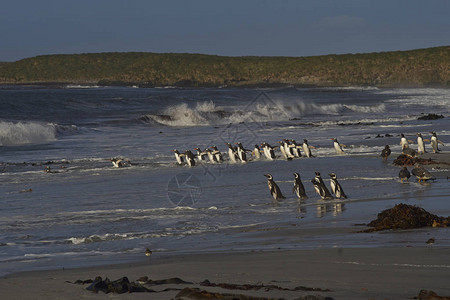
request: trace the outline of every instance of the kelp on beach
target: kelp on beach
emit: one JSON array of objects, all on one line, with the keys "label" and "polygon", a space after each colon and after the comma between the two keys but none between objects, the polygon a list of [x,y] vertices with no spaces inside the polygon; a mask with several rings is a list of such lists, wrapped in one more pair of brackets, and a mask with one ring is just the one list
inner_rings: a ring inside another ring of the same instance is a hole
[{"label": "kelp on beach", "polygon": [[422,208],[415,206],[401,203],[396,205],[392,209],[387,209],[378,214],[377,218],[369,223],[368,226],[373,228],[361,231],[364,232],[369,232],[393,229],[409,229],[425,227],[447,227],[450,223],[450,217],[442,217],[432,214]]},{"label": "kelp on beach", "polygon": [[[246,296],[248,295],[211,292],[197,288],[185,287],[182,288],[170,287],[159,291],[145,287],[144,285],[154,286],[159,285],[196,285],[210,287],[217,287],[228,290],[261,291],[268,292],[273,290],[284,291],[297,291],[332,292],[328,289],[299,286],[292,288],[284,287],[272,284],[266,285],[260,282],[256,284],[243,284],[221,283],[215,283],[205,280],[197,284],[192,282],[186,281],[176,277],[167,279],[157,280],[152,280],[145,276],[141,277],[136,281],[129,281],[128,277],[123,277],[112,281],[108,278],[103,279],[99,275],[95,279],[77,280],[73,283],[82,285],[89,284],[86,290],[96,293],[100,292],[117,294],[130,293],[156,293],[172,291],[180,291],[175,298],[178,299],[186,298],[199,299],[235,299],[268,300],[273,298]],[[330,300],[333,298],[313,295],[308,295],[306,299],[317,300],[327,299]]]}]

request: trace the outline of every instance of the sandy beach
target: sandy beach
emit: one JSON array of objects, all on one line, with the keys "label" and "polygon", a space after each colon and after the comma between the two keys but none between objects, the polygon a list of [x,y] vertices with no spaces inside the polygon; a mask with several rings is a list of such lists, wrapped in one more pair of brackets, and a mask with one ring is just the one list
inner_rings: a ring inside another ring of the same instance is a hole
[{"label": "sandy beach", "polygon": [[[196,254],[171,256],[155,254],[139,263],[99,267],[31,272],[12,275],[1,279],[0,284],[3,299],[173,299],[179,291],[171,291],[155,293],[136,293],[116,294],[94,293],[85,289],[89,284],[81,285],[70,283],[79,280],[93,279],[97,276],[107,277],[114,281],[126,275],[131,282],[143,276],[156,280],[178,277],[193,284],[147,286],[159,292],[169,287],[179,289],[186,287],[196,287],[212,292],[239,294],[271,298],[297,299],[307,295],[319,295],[336,299],[411,299],[419,294],[422,289],[432,290],[441,296],[450,296],[450,287],[447,282],[450,269],[450,249],[436,245],[429,247],[424,242],[424,247],[418,248],[329,249],[297,251],[284,251],[212,254]],[[301,291],[266,290],[253,291],[231,290],[214,287],[204,287],[197,284],[207,279],[213,283],[250,284],[274,285],[291,289],[299,286],[323,290]]]}]

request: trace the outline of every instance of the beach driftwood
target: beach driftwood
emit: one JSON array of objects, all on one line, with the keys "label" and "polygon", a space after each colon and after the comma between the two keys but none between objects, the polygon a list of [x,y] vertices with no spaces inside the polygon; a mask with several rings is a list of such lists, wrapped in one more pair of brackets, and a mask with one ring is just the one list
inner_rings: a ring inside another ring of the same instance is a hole
[{"label": "beach driftwood", "polygon": [[369,232],[393,229],[408,229],[426,227],[447,227],[450,223],[450,217],[440,217],[430,213],[419,207],[400,203],[392,208],[383,211],[377,215],[377,219],[370,222],[368,226],[372,228],[362,231],[363,232]]}]

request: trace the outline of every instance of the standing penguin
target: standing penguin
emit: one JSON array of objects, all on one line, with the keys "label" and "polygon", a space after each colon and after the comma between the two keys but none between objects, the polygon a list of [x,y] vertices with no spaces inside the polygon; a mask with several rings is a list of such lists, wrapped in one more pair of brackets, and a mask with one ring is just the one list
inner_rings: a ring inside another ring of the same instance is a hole
[{"label": "standing penguin", "polygon": [[239,159],[244,163],[247,162],[247,157],[246,152],[252,152],[249,150],[244,148],[242,144],[243,143],[238,142],[236,143],[237,147],[237,151]]},{"label": "standing penguin", "polygon": [[207,152],[205,151],[201,151],[201,149],[197,147],[198,148],[194,148],[195,151],[196,149],[197,155],[197,160],[200,161],[205,161],[207,156]]},{"label": "standing penguin", "polygon": [[236,163],[238,158],[237,148],[232,146],[230,143],[225,143],[228,147],[228,155],[231,162]]},{"label": "standing penguin", "polygon": [[329,200],[333,199],[333,197],[325,185],[323,180],[319,172],[314,173],[316,174],[315,178],[310,181],[313,183],[315,190],[320,197],[321,195],[322,200]]},{"label": "standing penguin", "polygon": [[275,200],[285,199],[285,198],[282,193],[277,184],[275,183],[271,174],[266,174],[263,176],[267,177],[268,181],[268,186],[271,194]]},{"label": "standing penguin", "polygon": [[385,145],[385,147],[382,151],[380,156],[384,159],[382,160],[386,162],[388,158],[391,153],[391,149],[390,149],[389,145]]},{"label": "standing penguin", "polygon": [[402,132],[401,137],[400,144],[402,148],[402,150],[406,148],[409,148],[409,139],[408,141],[403,133]]},{"label": "standing penguin", "polygon": [[418,149],[418,154],[422,154],[426,153],[423,137],[422,137],[421,133],[417,133],[417,137]]},{"label": "standing penguin", "polygon": [[292,159],[295,155],[293,151],[293,146],[290,141],[289,139],[283,139],[283,146],[285,149],[286,155]]},{"label": "standing penguin", "polygon": [[211,149],[206,149],[205,151],[208,157],[210,162],[212,163],[216,163],[218,162],[216,157],[213,152],[214,151],[209,150]]},{"label": "standing penguin", "polygon": [[438,139],[437,136],[436,132],[433,131],[432,134],[431,140],[431,144],[434,153],[437,153],[441,151],[438,147],[439,142],[442,146],[445,146],[443,142]]},{"label": "standing penguin", "polygon": [[274,160],[275,159],[275,155],[274,148],[269,144],[265,142],[261,145],[263,148],[264,153],[266,157],[266,158],[270,160]]},{"label": "standing penguin", "polygon": [[331,173],[329,174],[331,179],[330,182],[331,189],[334,194],[335,194],[337,199],[347,199],[347,197],[343,189],[337,179],[337,177],[335,173]]},{"label": "standing penguin", "polygon": [[186,155],[179,153],[180,152],[176,149],[173,149],[175,150],[171,150],[174,152],[177,163],[180,165],[184,164],[184,158],[182,158]]},{"label": "standing penguin", "polygon": [[407,168],[408,167],[403,167],[399,172],[399,174],[398,175],[402,183],[403,183],[404,180],[409,181],[409,179],[411,175]]},{"label": "standing penguin", "polygon": [[330,140],[333,140],[334,148],[335,149],[337,154],[344,154],[344,152],[342,148],[343,147],[345,147],[345,145],[339,143],[337,139],[338,138],[334,138]]},{"label": "standing penguin", "polygon": [[193,153],[189,150],[186,150],[184,154],[185,154],[186,158],[187,164],[191,167],[195,166],[195,157]]},{"label": "standing penguin", "polygon": [[307,139],[302,140],[304,141],[302,145],[303,151],[306,157],[313,157],[312,153],[311,152],[311,148],[315,148],[313,146],[309,146]]},{"label": "standing penguin", "polygon": [[218,149],[216,145],[212,146],[209,148],[213,149],[212,154],[214,155],[217,162],[223,162],[223,158],[221,153]]},{"label": "standing penguin", "polygon": [[295,157],[302,157],[301,151],[300,150],[302,147],[298,145],[294,139],[291,139],[290,142],[291,142],[290,147],[291,147],[291,151]]},{"label": "standing penguin", "polygon": [[256,144],[255,143],[255,147],[253,151],[252,152],[252,156],[253,154],[254,158],[259,160],[261,157],[261,151],[258,145]]},{"label": "standing penguin", "polygon": [[298,196],[299,200],[307,199],[308,197],[306,194],[306,192],[303,184],[300,177],[299,173],[293,173],[295,177],[294,181],[293,192],[294,193]]},{"label": "standing penguin", "polygon": [[285,147],[283,142],[281,141],[277,142],[280,144],[279,148],[282,155],[284,159],[288,160],[292,160],[293,156],[292,158],[286,151],[286,147]]}]

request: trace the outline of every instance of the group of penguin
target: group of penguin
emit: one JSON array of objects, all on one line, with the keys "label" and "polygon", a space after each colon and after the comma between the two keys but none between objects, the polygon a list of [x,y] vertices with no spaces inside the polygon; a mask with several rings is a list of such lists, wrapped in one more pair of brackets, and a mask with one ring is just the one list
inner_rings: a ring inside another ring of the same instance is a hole
[{"label": "group of penguin", "polygon": [[[437,134],[433,131],[430,139],[423,139],[422,134],[417,132],[417,151],[409,147],[409,143],[413,143],[413,141],[407,139],[403,133],[401,135],[400,144],[402,149],[402,153],[406,155],[411,157],[415,157],[416,155],[421,154],[428,153],[425,149],[425,141],[429,141],[434,153],[438,153],[442,150],[439,149],[439,143],[444,147],[444,143],[437,138]],[[380,156],[381,156],[385,162],[391,153],[392,152],[388,144],[382,151]]]},{"label": "group of penguin", "polygon": [[[315,177],[311,181],[317,194],[321,197],[322,200],[330,200],[334,199],[333,195],[331,194],[329,190],[326,186],[319,172],[315,172]],[[281,200],[286,198],[282,193],[279,187],[274,180],[272,174],[266,174],[263,176],[267,177],[267,183],[271,194],[274,200]],[[335,194],[336,199],[348,199],[342,187],[338,181],[335,173],[330,173],[330,185],[332,193]],[[308,198],[303,184],[300,177],[299,173],[294,173],[294,180],[293,191],[297,196],[299,200],[303,200]]]},{"label": "group of penguin", "polygon": [[[434,153],[438,153],[442,150],[439,149],[439,143],[444,147],[444,143],[437,138],[436,132],[433,131],[430,139],[423,139],[422,134],[417,132],[417,151],[409,147],[409,143],[413,143],[413,141],[407,139],[404,134],[401,134],[400,144],[402,148],[402,153],[407,156],[414,157],[420,154],[428,153],[425,148],[425,141],[429,141]],[[411,173],[418,179],[419,183],[429,180],[433,180],[436,178],[419,164],[416,163],[410,173],[407,167],[402,167],[398,175],[402,183],[409,180]],[[391,153],[391,151],[388,144],[382,151],[380,156],[381,156],[385,162]]]},{"label": "group of penguin", "polygon": [[[302,144],[298,144],[294,139],[284,139],[283,141],[279,141],[280,146],[272,146],[266,142],[265,142],[260,145],[256,144],[252,150],[244,148],[241,142],[235,143],[235,146],[229,143],[224,143],[228,148],[228,152],[229,161],[233,163],[242,162],[240,163],[245,163],[249,161],[249,157],[246,153],[250,153],[252,158],[258,160],[264,157],[268,160],[274,160],[278,157],[275,154],[275,149],[279,149],[283,158],[287,160],[291,160],[295,158],[306,157],[313,157],[311,150],[316,148],[309,145],[307,140],[305,138]],[[174,152],[176,160],[179,165],[187,164],[189,166],[195,166],[196,161],[206,161],[207,157],[211,163],[220,163],[224,161],[221,151],[214,145],[202,151],[200,148],[194,148],[196,155],[190,150],[185,150],[184,153],[180,153],[177,149],[171,150]],[[342,147],[336,139],[333,139],[335,149],[339,149],[338,153],[343,153]]]}]

